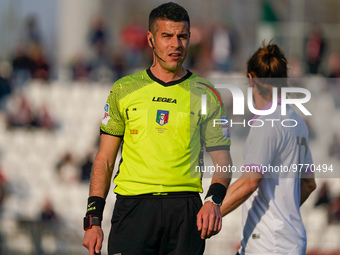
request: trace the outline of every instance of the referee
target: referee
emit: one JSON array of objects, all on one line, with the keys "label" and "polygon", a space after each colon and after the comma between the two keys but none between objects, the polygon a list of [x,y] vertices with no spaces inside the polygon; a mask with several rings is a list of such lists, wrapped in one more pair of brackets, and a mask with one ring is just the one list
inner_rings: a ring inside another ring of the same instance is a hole
[{"label": "referee", "polygon": [[[228,173],[215,173],[203,206],[199,194],[202,190],[201,173],[194,170],[203,164],[203,147],[209,152],[215,166],[231,166],[229,129],[226,125],[213,126],[213,120],[226,118],[225,111],[219,94],[208,81],[199,77],[182,67],[188,51],[190,36],[190,21],[187,11],[179,5],[171,2],[163,4],[152,10],[149,16],[149,28],[147,39],[154,56],[153,64],[150,68],[118,80],[113,86],[104,108],[104,118],[102,118],[100,147],[93,166],[86,216],[84,220],[85,235],[82,242],[91,255],[100,253],[102,247],[103,235],[101,224],[105,201],[109,190],[115,160],[119,149],[122,144],[121,159],[118,172],[114,179],[117,198],[111,221],[112,225],[108,240],[108,254],[136,255],[159,254],[191,255],[204,253],[205,239],[217,234],[221,228],[221,217],[220,208],[231,178]],[[201,112],[201,100],[203,93],[206,97],[206,113]]]}]

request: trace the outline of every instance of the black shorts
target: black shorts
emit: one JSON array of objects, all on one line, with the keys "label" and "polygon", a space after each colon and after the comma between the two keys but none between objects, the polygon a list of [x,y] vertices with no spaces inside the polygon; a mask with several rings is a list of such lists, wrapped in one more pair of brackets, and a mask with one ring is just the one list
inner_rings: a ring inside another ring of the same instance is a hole
[{"label": "black shorts", "polygon": [[108,244],[109,255],[119,254],[124,255],[163,255],[167,254],[172,255],[199,255],[204,253],[205,241],[200,238],[200,233],[197,229],[196,221],[197,219],[197,214],[202,206],[202,202],[198,193],[188,192],[182,192],[180,193],[170,193],[167,195],[157,195],[123,196],[117,195],[117,198],[111,222],[112,224]]}]

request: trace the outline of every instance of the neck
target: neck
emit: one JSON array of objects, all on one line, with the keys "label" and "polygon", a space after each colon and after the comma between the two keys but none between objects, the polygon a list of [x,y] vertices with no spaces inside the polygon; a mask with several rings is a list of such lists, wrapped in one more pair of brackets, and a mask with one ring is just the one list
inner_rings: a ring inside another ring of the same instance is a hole
[{"label": "neck", "polygon": [[266,100],[260,96],[254,96],[254,99],[255,107],[257,110],[261,110],[264,106],[268,104],[271,101]]},{"label": "neck", "polygon": [[182,78],[187,74],[187,71],[182,67],[178,68],[177,70],[171,71],[165,69],[158,64],[157,64],[154,66],[150,67],[150,69],[153,75],[164,82],[169,82],[181,79]]},{"label": "neck", "polygon": [[[270,101],[264,99],[260,96],[255,96],[254,94],[254,97],[255,109],[260,110],[264,108],[268,103],[272,103],[272,100],[268,100]],[[281,97],[279,94],[277,100],[278,100],[277,104],[279,105],[281,101]]]}]

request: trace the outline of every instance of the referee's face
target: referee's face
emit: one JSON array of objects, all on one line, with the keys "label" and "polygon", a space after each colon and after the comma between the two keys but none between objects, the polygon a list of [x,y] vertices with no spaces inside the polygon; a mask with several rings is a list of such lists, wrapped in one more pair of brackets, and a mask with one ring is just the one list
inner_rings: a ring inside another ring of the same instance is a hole
[{"label": "referee's face", "polygon": [[187,50],[189,46],[189,41],[190,37],[189,26],[187,22],[177,22],[166,20],[157,20],[155,25],[155,31],[153,35],[153,45],[155,53],[157,54],[159,58],[156,58],[161,67],[169,71],[174,71],[180,68],[185,59],[187,54]]}]

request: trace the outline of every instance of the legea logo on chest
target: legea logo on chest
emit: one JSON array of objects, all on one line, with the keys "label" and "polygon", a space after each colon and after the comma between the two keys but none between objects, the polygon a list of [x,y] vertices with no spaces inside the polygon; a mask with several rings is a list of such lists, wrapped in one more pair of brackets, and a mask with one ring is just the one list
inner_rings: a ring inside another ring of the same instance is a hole
[{"label": "legea logo on chest", "polygon": [[153,97],[152,101],[156,102],[160,102],[171,103],[177,104],[177,99],[162,97]]}]

